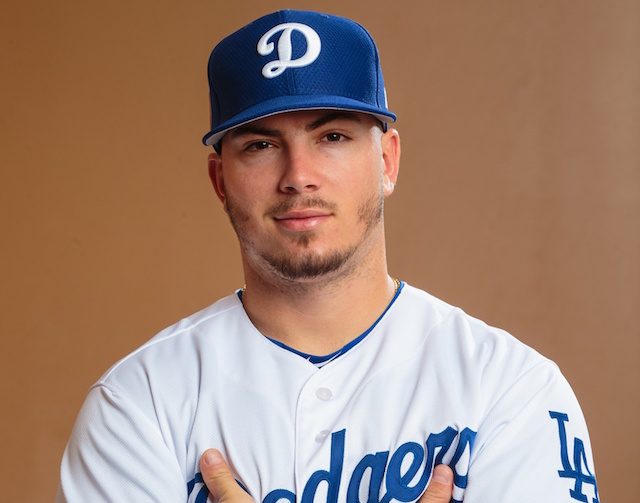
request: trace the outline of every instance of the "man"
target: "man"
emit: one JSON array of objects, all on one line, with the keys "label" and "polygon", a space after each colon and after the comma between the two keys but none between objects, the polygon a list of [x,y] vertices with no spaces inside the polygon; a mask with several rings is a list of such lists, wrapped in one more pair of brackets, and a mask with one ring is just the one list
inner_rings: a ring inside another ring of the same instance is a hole
[{"label": "man", "polygon": [[384,199],[393,193],[399,170],[400,144],[398,132],[386,126],[396,118],[388,109],[377,49],[367,31],[350,20],[311,12],[280,11],[254,21],[218,44],[209,61],[212,125],[203,142],[216,150],[209,156],[209,173],[215,191],[239,238],[246,287],[166,330],[110,369],[88,393],[63,458],[59,501],[205,501],[210,493],[221,503],[445,501],[486,502],[598,501],[589,439],[582,413],[573,393],[555,365],[508,335],[387,274],[383,217]]}]

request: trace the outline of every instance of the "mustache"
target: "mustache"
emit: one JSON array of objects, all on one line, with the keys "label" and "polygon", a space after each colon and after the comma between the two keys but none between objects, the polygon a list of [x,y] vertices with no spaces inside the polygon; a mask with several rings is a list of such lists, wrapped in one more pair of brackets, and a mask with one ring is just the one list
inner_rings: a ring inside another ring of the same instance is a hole
[{"label": "mustache", "polygon": [[318,197],[308,197],[300,196],[293,198],[284,200],[273,205],[267,209],[267,213],[271,215],[283,213],[294,210],[313,208],[323,209],[332,212],[336,211],[337,205]]}]

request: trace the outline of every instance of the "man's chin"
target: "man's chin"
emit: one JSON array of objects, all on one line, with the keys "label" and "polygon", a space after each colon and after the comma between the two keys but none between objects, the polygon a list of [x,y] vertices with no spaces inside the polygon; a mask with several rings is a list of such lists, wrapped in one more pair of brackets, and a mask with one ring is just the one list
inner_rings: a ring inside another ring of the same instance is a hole
[{"label": "man's chin", "polygon": [[303,253],[296,255],[285,256],[263,257],[270,266],[284,278],[290,280],[312,280],[328,276],[339,272],[343,270],[354,252],[354,250],[350,250],[346,252],[333,252],[326,255]]}]

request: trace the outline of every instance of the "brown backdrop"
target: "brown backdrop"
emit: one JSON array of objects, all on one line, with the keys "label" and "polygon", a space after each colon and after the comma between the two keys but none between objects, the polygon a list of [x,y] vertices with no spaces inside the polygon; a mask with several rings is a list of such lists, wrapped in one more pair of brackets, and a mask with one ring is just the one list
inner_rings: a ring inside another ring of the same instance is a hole
[{"label": "brown backdrop", "polygon": [[[325,0],[322,10],[351,17],[367,26],[379,43],[392,107],[398,114],[404,152],[399,187],[387,206],[390,272],[510,331],[560,364],[580,399],[590,426],[602,501],[636,501],[640,491],[638,370],[640,311],[640,5],[637,1],[439,0],[411,1]],[[207,150],[199,143],[208,121],[205,66],[209,51],[221,37],[253,18],[282,6],[280,1],[174,1],[116,0],[101,2],[31,0],[3,3],[0,19],[1,54],[2,222],[2,476],[3,501],[52,501],[61,454],[86,390],[109,365],[161,329],[242,285],[236,242],[208,183],[205,165]],[[290,0],[286,6],[312,9],[315,2]]]}]

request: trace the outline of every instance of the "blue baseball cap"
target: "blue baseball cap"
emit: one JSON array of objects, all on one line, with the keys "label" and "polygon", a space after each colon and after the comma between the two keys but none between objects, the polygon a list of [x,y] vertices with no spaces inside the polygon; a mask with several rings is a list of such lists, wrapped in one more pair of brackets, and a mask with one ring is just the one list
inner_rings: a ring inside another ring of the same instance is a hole
[{"label": "blue baseball cap", "polygon": [[360,25],[345,18],[314,12],[291,10],[283,10],[259,18],[222,40],[212,51],[208,64],[211,110],[211,130],[202,138],[205,145],[216,145],[229,130],[255,120],[284,112],[315,109],[329,109],[355,111],[371,114],[384,123],[396,121],[396,115],[388,110],[384,83],[377,48],[370,34]]}]

